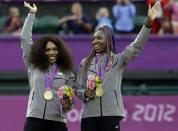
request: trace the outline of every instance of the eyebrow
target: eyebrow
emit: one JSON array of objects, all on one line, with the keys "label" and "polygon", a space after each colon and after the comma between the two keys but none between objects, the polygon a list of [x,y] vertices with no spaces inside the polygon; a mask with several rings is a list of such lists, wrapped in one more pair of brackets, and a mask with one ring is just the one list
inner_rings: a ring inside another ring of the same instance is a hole
[{"label": "eyebrow", "polygon": [[59,49],[56,47],[51,47],[53,48],[47,47],[44,49]]}]

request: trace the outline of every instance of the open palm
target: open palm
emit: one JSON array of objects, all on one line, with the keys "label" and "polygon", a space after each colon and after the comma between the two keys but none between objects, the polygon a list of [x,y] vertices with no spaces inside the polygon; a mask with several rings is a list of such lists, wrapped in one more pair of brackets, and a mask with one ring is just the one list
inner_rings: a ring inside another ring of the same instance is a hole
[{"label": "open palm", "polygon": [[150,21],[154,21],[155,20],[157,16],[159,11],[160,11],[161,6],[160,2],[156,2],[153,6],[152,8],[149,4],[148,17],[148,18]]},{"label": "open palm", "polygon": [[32,7],[29,3],[25,2],[24,3],[24,7],[28,8],[30,11],[31,12],[36,13],[37,11],[38,10],[36,5],[34,3]]}]

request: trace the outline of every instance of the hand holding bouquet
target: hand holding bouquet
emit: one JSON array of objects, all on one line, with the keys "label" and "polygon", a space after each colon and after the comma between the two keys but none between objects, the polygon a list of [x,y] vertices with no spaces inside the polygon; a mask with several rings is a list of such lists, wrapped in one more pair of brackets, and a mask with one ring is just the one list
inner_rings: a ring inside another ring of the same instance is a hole
[{"label": "hand holding bouquet", "polygon": [[74,104],[73,100],[74,94],[74,93],[73,89],[69,86],[65,85],[65,86],[60,87],[58,91],[58,96],[62,104],[62,110],[63,112],[67,112],[67,111],[71,110]]},{"label": "hand holding bouquet", "polygon": [[99,76],[89,75],[88,74],[87,84],[87,88],[85,92],[85,96],[92,99],[96,96],[100,97],[101,96],[103,95],[102,80]]}]

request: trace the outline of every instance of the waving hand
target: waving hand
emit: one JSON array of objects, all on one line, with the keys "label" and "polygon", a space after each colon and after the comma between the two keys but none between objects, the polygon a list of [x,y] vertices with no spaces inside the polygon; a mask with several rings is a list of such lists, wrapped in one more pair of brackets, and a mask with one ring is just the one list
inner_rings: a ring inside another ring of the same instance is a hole
[{"label": "waving hand", "polygon": [[37,9],[38,10],[36,5],[34,4],[31,6],[29,3],[25,2],[24,3],[24,7],[28,8],[30,11],[30,12],[35,13],[37,13]]}]

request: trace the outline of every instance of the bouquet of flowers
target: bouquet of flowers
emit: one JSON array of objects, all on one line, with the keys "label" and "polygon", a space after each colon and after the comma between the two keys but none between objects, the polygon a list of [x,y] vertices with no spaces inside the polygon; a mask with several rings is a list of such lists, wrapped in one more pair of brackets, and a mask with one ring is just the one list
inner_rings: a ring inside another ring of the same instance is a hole
[{"label": "bouquet of flowers", "polygon": [[[62,111],[66,112],[72,109],[74,105],[73,96],[74,98],[74,93],[73,89],[69,86],[65,85],[65,86],[60,87],[58,91],[58,96],[62,104]],[[65,109],[64,106],[63,106],[66,101],[69,101],[70,102],[70,106],[69,109]]]},{"label": "bouquet of flowers", "polygon": [[102,80],[99,76],[89,75],[88,74],[87,84],[87,88],[92,91],[95,90],[96,92],[96,96],[100,97],[101,96],[102,96],[104,92],[103,91],[102,84]]}]

